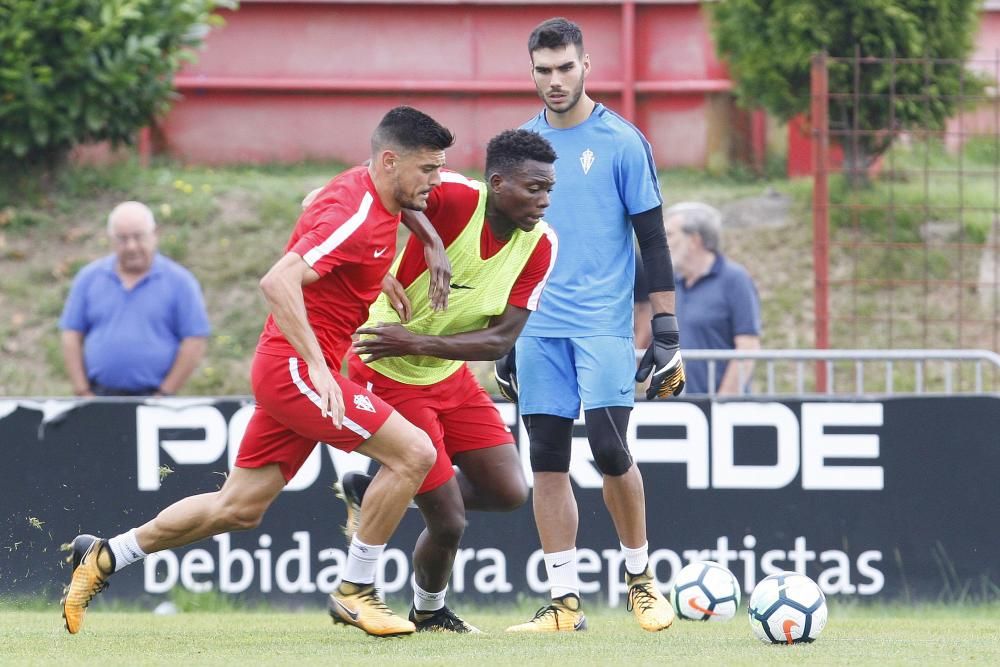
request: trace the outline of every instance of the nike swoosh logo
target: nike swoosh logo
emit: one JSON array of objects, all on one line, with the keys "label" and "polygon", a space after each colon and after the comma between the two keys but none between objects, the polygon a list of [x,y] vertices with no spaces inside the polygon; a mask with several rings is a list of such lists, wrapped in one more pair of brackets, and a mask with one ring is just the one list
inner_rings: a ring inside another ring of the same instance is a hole
[{"label": "nike swoosh logo", "polygon": [[381,257],[383,255],[387,252],[388,248],[389,247],[384,247],[384,248],[374,251],[374,257],[377,258]]},{"label": "nike swoosh logo", "polygon": [[352,610],[341,602],[338,598],[333,598],[336,605],[346,614],[354,621],[357,621],[359,617],[359,612]]},{"label": "nike swoosh logo", "polygon": [[792,629],[799,626],[799,625],[795,620],[791,619],[786,619],[782,625],[782,630],[786,638],[787,644],[793,644],[794,640],[791,634]]},{"label": "nike swoosh logo", "polygon": [[458,283],[451,283],[450,286],[453,289],[474,289],[474,287],[473,286],[457,284]]},{"label": "nike swoosh logo", "polygon": [[563,566],[571,562],[572,561],[565,561],[565,562],[554,564],[553,563],[553,568],[558,568]]},{"label": "nike swoosh logo", "polygon": [[702,607],[699,602],[694,599],[689,599],[688,603],[690,607],[700,613],[712,616],[719,614],[717,612],[711,611],[706,608]]}]

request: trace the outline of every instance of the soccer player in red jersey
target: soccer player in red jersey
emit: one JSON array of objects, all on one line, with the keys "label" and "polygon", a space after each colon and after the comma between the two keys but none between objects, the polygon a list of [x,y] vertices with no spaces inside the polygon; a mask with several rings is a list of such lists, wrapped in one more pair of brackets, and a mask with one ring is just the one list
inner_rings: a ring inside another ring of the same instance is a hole
[{"label": "soccer player in red jersey", "polygon": [[[537,309],[547,279],[556,261],[556,236],[541,218],[549,203],[549,193],[555,182],[555,154],[549,142],[533,131],[513,130],[500,133],[487,144],[485,184],[451,172],[442,173],[442,184],[430,196],[425,213],[445,244],[453,272],[448,311],[434,311],[426,297],[427,267],[417,242],[411,238],[387,279],[386,292],[373,307],[367,324],[349,359],[350,377],[373,391],[430,436],[438,452],[436,461],[414,497],[427,523],[413,553],[413,606],[409,617],[420,631],[479,632],[445,606],[447,585],[466,522],[466,510],[511,511],[526,502],[528,490],[513,437],[487,393],[477,381],[464,360],[496,360],[511,348],[531,312]],[[348,505],[348,533],[360,512],[362,523],[367,516],[368,476],[349,472],[340,483],[341,496]]]},{"label": "soccer player in red jersey", "polygon": [[[452,133],[425,114],[406,106],[388,112],[374,131],[370,165],[346,170],[324,187],[296,224],[284,254],[259,282],[271,310],[257,347],[251,374],[256,407],[243,438],[234,467],[220,491],[188,497],[166,508],[149,522],[108,540],[80,534],[72,543],[73,575],[62,609],[68,632],[78,633],[89,601],[106,586],[109,575],[155,551],[183,546],[220,533],[257,527],[269,506],[320,441],[346,451],[358,451],[380,462],[384,470],[366,494],[364,518],[350,547],[342,581],[329,598],[330,612],[335,621],[357,626],[371,635],[407,635],[415,630],[413,623],[391,612],[374,591],[375,570],[382,551],[436,457],[431,440],[378,397],[337,373],[351,342],[351,335],[366,319],[394,256],[401,209],[423,210],[433,189],[440,184],[446,149],[454,143]],[[439,309],[447,304],[450,269],[442,242],[430,226],[411,219],[407,223],[423,244],[432,269],[428,299]]]}]

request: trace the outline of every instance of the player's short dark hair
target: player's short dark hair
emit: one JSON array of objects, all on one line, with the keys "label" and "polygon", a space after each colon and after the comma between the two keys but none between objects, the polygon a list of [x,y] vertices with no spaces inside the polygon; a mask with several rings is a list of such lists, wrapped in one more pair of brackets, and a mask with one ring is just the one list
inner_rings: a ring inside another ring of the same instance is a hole
[{"label": "player's short dark hair", "polygon": [[455,140],[453,133],[425,113],[408,106],[397,106],[385,114],[372,134],[371,143],[373,154],[385,148],[392,148],[405,151],[429,149],[444,150],[452,146]]},{"label": "player's short dark hair", "polygon": [[575,23],[563,17],[554,17],[544,21],[534,28],[529,37],[528,43],[529,55],[540,49],[559,49],[572,44],[576,47],[578,54],[583,54],[583,36],[581,28]]},{"label": "player's short dark hair", "polygon": [[550,143],[538,133],[523,129],[503,131],[491,139],[487,146],[485,172],[487,179],[492,173],[509,174],[522,165],[525,161],[532,160],[550,164],[554,163],[557,157],[556,153]]}]

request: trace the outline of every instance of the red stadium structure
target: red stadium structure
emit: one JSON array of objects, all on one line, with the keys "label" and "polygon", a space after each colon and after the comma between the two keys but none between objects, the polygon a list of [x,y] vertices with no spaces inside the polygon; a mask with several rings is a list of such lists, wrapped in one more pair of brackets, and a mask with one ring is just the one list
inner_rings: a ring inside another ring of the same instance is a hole
[{"label": "red stadium structure", "polygon": [[[740,161],[762,172],[767,145],[765,113],[745,113],[735,106],[729,74],[716,56],[709,30],[707,11],[698,0],[585,0],[581,2],[522,0],[418,0],[414,2],[334,0],[242,0],[238,12],[221,11],[227,25],[211,32],[197,60],[174,79],[181,98],[166,117],[138,138],[143,159],[155,152],[189,162],[206,164],[334,159],[353,164],[366,156],[366,134],[388,106],[410,102],[436,115],[459,134],[459,143],[449,154],[450,165],[459,169],[480,168],[486,141],[498,130],[520,124],[540,108],[528,75],[526,41],[529,30],[544,18],[563,13],[582,25],[595,66],[587,90],[635,123],[649,136],[659,167],[718,167]],[[811,128],[804,116],[793,119],[787,130],[787,175],[793,177],[812,175]],[[973,61],[992,61],[1000,50],[1000,0],[985,0]],[[992,123],[992,105],[964,115],[967,128]],[[77,157],[89,161],[108,159],[106,145],[78,149]],[[832,145],[829,159],[839,165],[839,146]]]},{"label": "red stadium structure", "polygon": [[659,167],[720,165],[735,159],[761,164],[764,148],[764,120],[736,110],[726,69],[716,58],[702,4],[692,0],[645,2],[606,0],[567,3],[501,0],[390,2],[243,0],[237,12],[223,12],[225,27],[212,31],[199,58],[175,79],[183,97],[156,128],[145,148],[196,163],[264,162],[330,158],[352,163],[366,158],[368,133],[387,108],[400,103],[412,104],[435,116],[457,133],[458,141],[448,160],[456,168],[481,168],[486,141],[499,130],[521,124],[541,108],[529,76],[528,32],[543,19],[562,14],[581,24],[594,66],[588,85],[589,92],[637,124],[650,138]]}]

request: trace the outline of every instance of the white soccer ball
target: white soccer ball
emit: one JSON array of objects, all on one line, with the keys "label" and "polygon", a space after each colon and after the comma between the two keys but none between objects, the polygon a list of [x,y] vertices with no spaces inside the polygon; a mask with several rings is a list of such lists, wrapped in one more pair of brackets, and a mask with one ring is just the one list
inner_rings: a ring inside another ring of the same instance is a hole
[{"label": "white soccer ball", "polygon": [[696,561],[685,566],[678,572],[670,592],[670,600],[678,616],[684,619],[706,621],[725,621],[734,617],[740,604],[740,586],[735,576],[727,569],[713,561]]},{"label": "white soccer ball", "polygon": [[757,584],[750,597],[748,610],[750,625],[754,635],[763,642],[777,644],[809,643],[815,640],[827,624],[828,612],[826,600],[822,591],[814,581],[805,575],[787,571],[768,576]]}]

